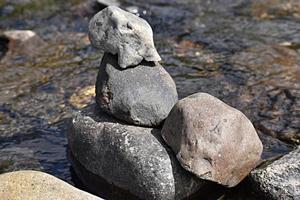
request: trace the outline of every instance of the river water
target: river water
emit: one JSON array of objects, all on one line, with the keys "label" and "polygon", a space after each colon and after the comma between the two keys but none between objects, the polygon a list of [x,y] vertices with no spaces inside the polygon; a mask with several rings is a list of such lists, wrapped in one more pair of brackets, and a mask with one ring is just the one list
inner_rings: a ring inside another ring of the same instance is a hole
[{"label": "river water", "polygon": [[[285,154],[300,144],[300,8],[300,2],[296,0],[260,0],[256,1],[244,0],[144,0],[121,0],[120,6],[145,18],[153,28],[156,46],[163,60],[161,63],[175,80],[180,98],[198,92],[207,92],[219,98],[228,104],[244,112],[252,121],[264,145],[263,159],[268,159]],[[74,184],[67,157],[66,122],[72,113],[94,102],[94,85],[98,68],[103,52],[97,51],[90,46],[87,34],[87,24],[89,19],[103,7],[91,1],[70,0],[66,2],[51,0],[0,0],[0,34],[3,30],[20,29],[30,29],[37,33],[45,42],[43,46],[33,46],[33,52],[10,49],[6,38],[0,36],[0,173],[21,169],[33,169],[42,170]],[[240,199],[240,195],[233,195],[232,199]],[[229,190],[230,195],[236,190]]]}]

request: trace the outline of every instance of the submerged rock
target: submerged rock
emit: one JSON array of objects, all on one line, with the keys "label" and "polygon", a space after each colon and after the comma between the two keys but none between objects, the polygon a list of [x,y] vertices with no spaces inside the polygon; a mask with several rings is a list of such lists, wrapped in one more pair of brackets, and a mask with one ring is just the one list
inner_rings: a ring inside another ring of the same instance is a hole
[{"label": "submerged rock", "polygon": [[[160,135],[160,129],[146,128],[121,124],[109,116],[103,113],[95,113],[97,109],[91,107],[77,114],[72,122],[70,131],[68,133],[68,139],[71,152],[77,161],[84,167],[86,171],[95,175],[89,180],[86,175],[81,177],[77,174],[86,186],[91,185],[93,186],[92,190],[97,193],[101,192],[100,186],[95,185],[97,179],[103,179],[115,186],[129,192],[140,199],[162,199],[166,200],[175,199],[182,199],[194,193],[205,183],[183,169],[168,148],[164,144]],[[79,168],[74,161],[73,163],[74,169]]]},{"label": "submerged rock", "polygon": [[92,45],[97,48],[104,50],[106,52],[114,54],[118,54],[118,63],[121,68],[127,68],[128,66],[132,66],[137,65],[144,59],[147,61],[160,61],[161,59],[155,48],[153,40],[153,33],[151,28],[149,24],[143,19],[135,15],[125,11],[117,7],[113,6],[109,6],[98,13],[92,18],[89,24],[89,34]]},{"label": "submerged rock", "polygon": [[100,67],[96,85],[96,100],[99,106],[106,112],[123,121],[133,124],[145,126],[158,126],[168,115],[170,111],[177,101],[178,97],[175,84],[173,80],[163,67],[158,64],[153,66],[148,62],[143,62],[139,65],[133,68],[129,68],[125,70],[121,70],[118,66],[117,57],[110,54],[105,54]]},{"label": "submerged rock", "polygon": [[232,187],[238,184],[257,164],[260,159],[262,151],[262,144],[252,124],[243,113],[229,106],[218,99],[206,93],[197,93],[181,100],[175,105],[165,122],[162,131],[162,135],[167,144],[172,148],[181,164],[184,168],[201,178],[216,182],[225,186]]},{"label": "submerged rock", "polygon": [[57,178],[48,174],[42,172],[36,171],[19,171],[2,174],[0,176],[0,187],[1,185],[0,194],[1,200],[19,200],[23,199],[38,200],[48,200],[52,199],[59,200],[101,200],[101,198],[95,196],[80,190]]},{"label": "submerged rock", "polygon": [[271,199],[276,199],[293,200],[300,199],[300,147],[279,159],[275,161],[271,164],[264,168],[253,170],[250,175],[250,179],[253,184],[266,198]]}]

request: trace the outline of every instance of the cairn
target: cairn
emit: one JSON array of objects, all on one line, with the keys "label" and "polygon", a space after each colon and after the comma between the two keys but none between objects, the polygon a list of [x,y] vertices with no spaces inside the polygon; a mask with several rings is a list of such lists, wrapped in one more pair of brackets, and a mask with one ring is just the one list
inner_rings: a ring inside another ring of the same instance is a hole
[{"label": "cairn", "polygon": [[96,83],[96,105],[88,107],[75,115],[68,133],[68,138],[73,168],[81,181],[92,192],[109,199],[113,199],[117,189],[119,194],[131,194],[124,199],[160,199],[170,200],[187,198],[195,193],[206,184],[207,180],[219,183],[229,187],[237,185],[256,165],[260,158],[262,146],[250,121],[239,111],[229,106],[212,96],[202,93],[196,94],[179,101],[174,81],[165,69],[158,63],[161,59],[154,46],[152,29],[146,21],[117,7],[110,6],[96,14],[91,20],[89,26],[89,34],[92,45],[97,48],[105,51],[100,67]]}]

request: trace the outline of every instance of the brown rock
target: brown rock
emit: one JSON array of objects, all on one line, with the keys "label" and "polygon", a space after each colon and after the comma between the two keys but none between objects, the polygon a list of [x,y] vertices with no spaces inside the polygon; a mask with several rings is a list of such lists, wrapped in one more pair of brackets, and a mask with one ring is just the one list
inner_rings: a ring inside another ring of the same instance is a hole
[{"label": "brown rock", "polygon": [[243,113],[229,106],[215,97],[205,93],[197,93],[181,100],[176,104],[170,113],[163,127],[162,135],[167,144],[172,148],[181,164],[184,168],[201,178],[216,182],[225,186],[232,187],[238,184],[257,164],[260,159],[263,147],[251,122]]}]

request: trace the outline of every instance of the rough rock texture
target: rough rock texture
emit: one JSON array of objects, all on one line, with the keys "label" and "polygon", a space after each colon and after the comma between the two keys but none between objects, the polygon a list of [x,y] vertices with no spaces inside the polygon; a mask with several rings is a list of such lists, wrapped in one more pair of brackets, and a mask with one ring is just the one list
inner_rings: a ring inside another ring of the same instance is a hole
[{"label": "rough rock texture", "polygon": [[300,146],[297,149],[290,153],[284,156],[280,159],[275,161],[271,164],[264,168],[259,169],[252,171],[250,175],[250,179],[254,186],[260,191],[261,191],[265,198],[272,199],[277,199],[292,200],[300,199]]},{"label": "rough rock texture", "polygon": [[229,187],[237,185],[257,164],[260,159],[262,151],[262,144],[252,124],[243,113],[229,106],[218,99],[206,93],[197,93],[181,100],[175,105],[165,122],[162,131],[163,138],[176,154],[179,161],[184,168],[201,178],[213,181]]},{"label": "rough rock texture", "polygon": [[[141,199],[162,199],[166,200],[173,199],[181,199],[192,194],[205,183],[183,169],[167,147],[164,145],[158,129],[146,128],[121,124],[114,119],[103,113],[93,113],[99,109],[88,108],[75,116],[71,124],[71,128],[68,134],[68,138],[70,149],[75,158],[90,172],[112,184],[127,191]],[[94,183],[94,180],[86,180],[86,177],[80,177],[87,185],[87,181]]]},{"label": "rough rock texture", "polygon": [[117,62],[117,58],[111,54],[105,54],[100,67],[96,85],[96,100],[98,104],[103,110],[117,118],[132,124],[147,126],[158,126],[168,115],[170,111],[177,101],[178,97],[175,84],[173,80],[163,67],[158,64],[153,66],[148,62],[143,62],[139,65],[133,68],[129,68],[125,70],[119,70]]},{"label": "rough rock texture", "polygon": [[74,187],[55,177],[45,173],[36,171],[18,171],[2,174],[0,176],[0,194],[1,200],[64,200],[100,200],[102,199],[90,194],[89,194]]},{"label": "rough rock texture", "polygon": [[91,42],[94,47],[98,48],[110,53],[114,54],[118,54],[118,62],[121,68],[126,68],[129,66],[137,65],[144,59],[147,61],[157,61],[161,60],[161,59],[155,48],[153,40],[153,33],[151,28],[149,24],[144,20],[135,15],[125,11],[117,7],[113,6],[109,6],[98,13],[92,18],[89,24],[89,34]]}]

